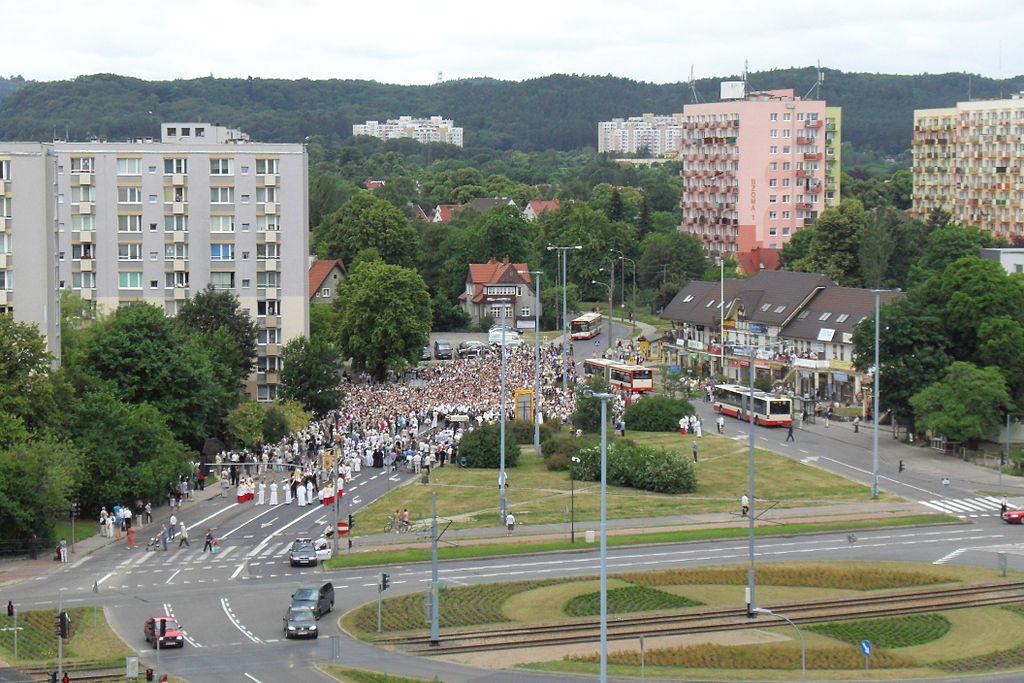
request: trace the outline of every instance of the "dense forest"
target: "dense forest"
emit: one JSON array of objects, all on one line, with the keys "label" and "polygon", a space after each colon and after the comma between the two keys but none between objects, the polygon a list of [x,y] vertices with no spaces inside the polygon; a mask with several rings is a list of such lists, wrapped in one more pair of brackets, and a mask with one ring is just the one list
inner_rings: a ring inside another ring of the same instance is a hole
[{"label": "dense forest", "polygon": [[[523,150],[573,150],[596,146],[596,121],[648,112],[678,113],[690,97],[685,83],[656,84],[609,76],[554,75],[522,81],[502,81],[484,78],[450,81],[428,86],[391,85],[371,81],[341,80],[209,78],[153,82],[103,73],[54,82],[24,82],[19,78],[0,80],[0,139],[49,140],[55,130],[80,140],[95,137],[114,139],[155,135],[162,120],[199,120],[231,124],[264,141],[296,141],[315,134],[339,140],[351,137],[351,124],[405,114],[417,115],[444,114],[465,128],[466,146]],[[950,105],[969,96],[967,73],[908,75],[854,73],[826,70],[821,96],[844,109],[844,138],[857,149],[896,154],[909,147],[913,109]],[[802,96],[815,81],[815,70],[809,67],[753,72],[747,78],[752,89],[792,88]],[[1024,75],[1002,80],[972,76],[969,90],[974,97],[993,97],[1024,89]],[[719,81],[737,78],[736,74],[698,80],[696,87],[703,102],[717,99]]]}]

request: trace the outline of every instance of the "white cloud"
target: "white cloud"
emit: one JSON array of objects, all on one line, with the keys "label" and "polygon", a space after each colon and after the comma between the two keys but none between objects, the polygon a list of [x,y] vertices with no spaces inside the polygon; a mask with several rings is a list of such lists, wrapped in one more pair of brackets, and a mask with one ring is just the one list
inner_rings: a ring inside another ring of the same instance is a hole
[{"label": "white cloud", "polygon": [[1012,29],[1024,26],[1024,4],[977,0],[968,4],[953,0],[767,3],[748,0],[728,3],[657,0],[555,0],[414,2],[403,0],[376,3],[317,0],[234,0],[127,3],[120,0],[92,0],[88,3],[60,0],[45,4],[1,0],[0,72],[47,80],[103,71],[154,79],[224,76],[361,78],[400,83],[430,83],[441,70],[447,78],[482,76],[522,80],[555,72],[617,75],[659,82],[683,81],[692,63],[699,77],[738,73],[748,58],[751,70],[810,65],[820,59],[823,65],[848,71],[921,72],[968,71],[1009,76],[1024,62],[1024,48]]}]

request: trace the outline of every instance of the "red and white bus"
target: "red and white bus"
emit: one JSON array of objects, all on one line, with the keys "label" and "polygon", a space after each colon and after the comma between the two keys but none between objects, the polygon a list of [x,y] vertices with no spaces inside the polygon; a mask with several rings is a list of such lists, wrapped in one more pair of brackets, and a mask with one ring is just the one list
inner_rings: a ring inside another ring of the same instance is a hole
[{"label": "red and white bus", "polygon": [[592,312],[581,315],[570,322],[570,337],[573,339],[590,339],[596,336],[600,332],[602,315],[600,313]]},{"label": "red and white bus", "polygon": [[[772,426],[789,426],[792,422],[792,400],[787,397],[754,390],[753,395],[753,417],[755,425]],[[723,384],[715,387],[713,409],[717,412],[744,420],[749,421],[750,388],[739,385]]]},{"label": "red and white bus", "polygon": [[614,390],[634,393],[648,392],[653,390],[653,373],[651,369],[640,365],[632,365],[601,358],[589,358],[584,361],[584,373],[588,376],[598,375],[603,377]]}]

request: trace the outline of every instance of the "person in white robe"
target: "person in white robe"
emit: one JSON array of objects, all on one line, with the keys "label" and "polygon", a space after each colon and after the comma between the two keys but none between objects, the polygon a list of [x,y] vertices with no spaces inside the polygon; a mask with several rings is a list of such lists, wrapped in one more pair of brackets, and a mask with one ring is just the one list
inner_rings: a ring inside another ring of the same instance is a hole
[{"label": "person in white robe", "polygon": [[290,482],[286,482],[283,486],[284,498],[284,505],[290,505],[292,501],[292,492]]},{"label": "person in white robe", "polygon": [[257,490],[256,501],[256,505],[265,505],[265,498],[266,486],[264,482],[260,479]]},{"label": "person in white robe", "polygon": [[274,506],[278,505],[278,486],[275,481],[271,481],[269,488],[269,505]]},{"label": "person in white robe", "polygon": [[702,422],[699,418],[696,422],[695,427],[695,431],[698,438],[702,438]]},{"label": "person in white robe", "polygon": [[312,480],[306,482],[306,498],[310,505],[316,498],[316,496]]},{"label": "person in white robe", "polygon": [[297,505],[300,507],[304,507],[306,504],[306,491],[305,487],[299,485],[296,490],[297,498]]}]

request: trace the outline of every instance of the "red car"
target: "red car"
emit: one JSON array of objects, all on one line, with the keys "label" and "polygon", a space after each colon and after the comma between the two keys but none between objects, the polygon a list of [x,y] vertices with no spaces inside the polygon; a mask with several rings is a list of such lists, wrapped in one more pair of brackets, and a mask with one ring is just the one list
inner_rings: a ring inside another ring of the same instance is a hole
[{"label": "red car", "polygon": [[1020,509],[1012,509],[1002,513],[1002,518],[1005,522],[1013,524],[1020,524],[1024,523],[1024,510]]},{"label": "red car", "polygon": [[184,647],[184,637],[179,625],[173,617],[167,616],[156,616],[148,619],[144,625],[144,633],[147,643],[151,643],[155,650],[159,644],[160,649],[171,647]]}]

